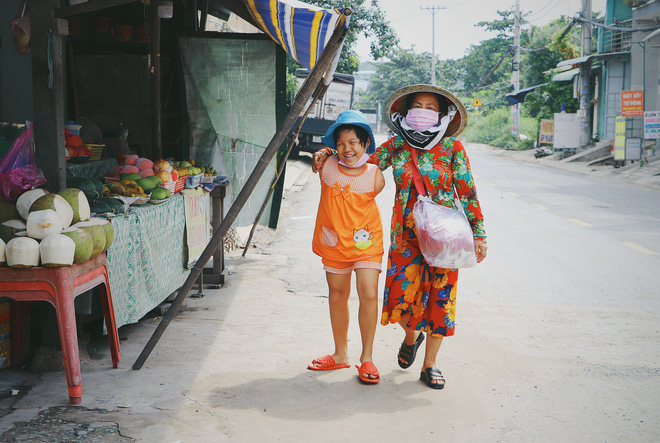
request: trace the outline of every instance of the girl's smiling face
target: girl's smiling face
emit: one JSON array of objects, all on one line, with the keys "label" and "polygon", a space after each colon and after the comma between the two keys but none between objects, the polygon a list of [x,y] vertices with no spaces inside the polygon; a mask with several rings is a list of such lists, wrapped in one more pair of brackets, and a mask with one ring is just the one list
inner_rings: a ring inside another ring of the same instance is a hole
[{"label": "girl's smiling face", "polygon": [[369,139],[367,139],[366,145],[361,142],[354,129],[340,129],[336,140],[336,148],[338,156],[346,165],[351,166],[361,159],[369,145]]}]

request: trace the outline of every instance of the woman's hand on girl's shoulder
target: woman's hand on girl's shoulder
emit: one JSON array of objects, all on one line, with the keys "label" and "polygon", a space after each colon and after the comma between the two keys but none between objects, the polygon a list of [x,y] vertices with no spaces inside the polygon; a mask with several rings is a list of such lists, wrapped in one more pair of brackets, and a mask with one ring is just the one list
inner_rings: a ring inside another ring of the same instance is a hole
[{"label": "woman's hand on girl's shoulder", "polygon": [[314,173],[316,173],[321,170],[325,162],[329,156],[326,152],[320,151],[318,151],[313,154],[312,169]]}]

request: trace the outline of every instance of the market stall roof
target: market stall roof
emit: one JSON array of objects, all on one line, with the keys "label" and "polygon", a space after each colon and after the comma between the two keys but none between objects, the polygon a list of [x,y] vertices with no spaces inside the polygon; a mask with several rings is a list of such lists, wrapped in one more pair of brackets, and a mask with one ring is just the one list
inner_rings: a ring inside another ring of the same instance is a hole
[{"label": "market stall roof", "polygon": [[557,67],[560,67],[570,65],[574,65],[584,63],[590,60],[609,59],[614,58],[618,58],[626,56],[630,56],[630,51],[625,51],[623,52],[616,52],[610,53],[594,54],[577,58],[562,61],[557,64]]},{"label": "market stall roof", "polygon": [[[349,22],[349,17],[343,14],[344,9],[325,9],[307,4],[296,0],[243,0],[261,30],[271,37],[274,41],[284,48],[288,54],[308,69],[313,68],[329,40],[334,29],[341,27],[348,30]],[[341,51],[337,51],[337,56]]]},{"label": "market stall roof", "polygon": [[507,99],[510,104],[516,104],[524,102],[525,96],[529,93],[542,86],[548,85],[550,83],[544,83],[520,90],[510,93],[505,95]]}]

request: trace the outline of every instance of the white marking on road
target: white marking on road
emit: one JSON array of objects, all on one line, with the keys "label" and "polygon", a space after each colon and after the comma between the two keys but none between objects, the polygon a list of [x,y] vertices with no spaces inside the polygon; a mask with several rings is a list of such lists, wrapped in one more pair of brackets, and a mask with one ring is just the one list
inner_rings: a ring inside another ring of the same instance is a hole
[{"label": "white marking on road", "polygon": [[301,216],[297,217],[291,217],[290,220],[295,220],[306,219],[310,219],[314,217],[312,216]]},{"label": "white marking on road", "polygon": [[533,204],[533,206],[539,209],[544,210],[548,210],[548,208],[540,204]]},{"label": "white marking on road", "polygon": [[655,252],[645,248],[644,247],[632,242],[622,242],[623,245],[628,247],[636,251],[646,255],[657,255],[659,254]]},{"label": "white marking on road", "polygon": [[571,219],[573,218],[567,220],[569,221],[583,227],[593,227],[593,225],[578,219]]},{"label": "white marking on road", "polygon": [[517,194],[513,192],[507,192],[508,195],[515,197],[519,197],[519,194]]}]

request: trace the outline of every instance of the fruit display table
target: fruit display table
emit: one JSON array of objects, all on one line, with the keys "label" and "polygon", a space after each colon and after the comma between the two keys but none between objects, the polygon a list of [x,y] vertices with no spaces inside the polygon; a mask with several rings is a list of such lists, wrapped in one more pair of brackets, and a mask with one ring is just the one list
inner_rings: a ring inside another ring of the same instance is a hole
[{"label": "fruit display table", "polygon": [[111,219],[115,234],[114,242],[107,252],[108,266],[117,327],[137,321],[162,302],[182,285],[190,270],[185,268],[185,242],[184,231],[185,225],[184,198],[177,194],[160,204],[147,204],[135,207],[131,213],[117,216]]}]

